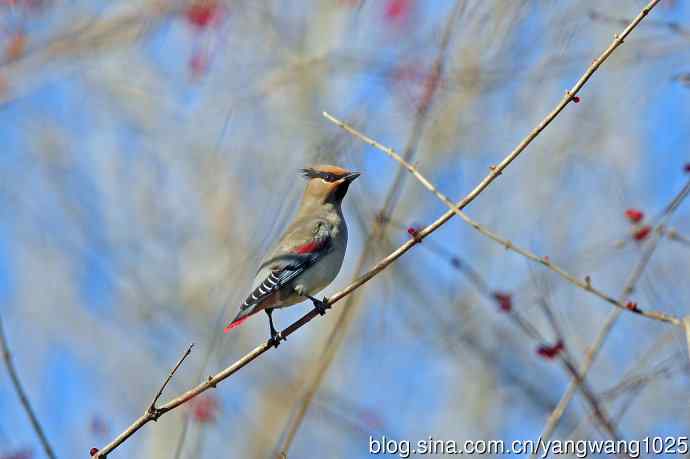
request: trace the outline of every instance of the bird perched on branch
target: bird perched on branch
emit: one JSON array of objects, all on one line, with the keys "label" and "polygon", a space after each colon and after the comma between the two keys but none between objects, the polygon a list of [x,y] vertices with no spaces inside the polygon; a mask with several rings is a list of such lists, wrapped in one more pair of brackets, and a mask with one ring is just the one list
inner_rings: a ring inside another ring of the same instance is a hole
[{"label": "bird perched on branch", "polygon": [[304,169],[300,171],[308,181],[300,207],[293,221],[260,265],[252,286],[252,292],[243,303],[235,319],[226,326],[225,332],[238,326],[252,315],[262,310],[268,315],[270,330],[270,341],[276,348],[284,337],[275,329],[272,318],[272,310],[310,300],[322,316],[330,306],[326,301],[317,299],[315,295],[333,281],[341,267],[347,246],[347,226],[341,210],[341,204],[349,186],[360,174],[336,166],[322,165]]}]

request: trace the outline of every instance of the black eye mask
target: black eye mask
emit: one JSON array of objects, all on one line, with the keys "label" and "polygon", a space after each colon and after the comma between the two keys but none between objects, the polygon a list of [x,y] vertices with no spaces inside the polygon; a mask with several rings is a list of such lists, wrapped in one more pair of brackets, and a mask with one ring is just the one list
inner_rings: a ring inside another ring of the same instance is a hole
[{"label": "black eye mask", "polygon": [[334,182],[342,178],[342,176],[331,173],[319,171],[310,168],[300,170],[305,177],[310,179],[315,178],[320,178],[328,182]]}]

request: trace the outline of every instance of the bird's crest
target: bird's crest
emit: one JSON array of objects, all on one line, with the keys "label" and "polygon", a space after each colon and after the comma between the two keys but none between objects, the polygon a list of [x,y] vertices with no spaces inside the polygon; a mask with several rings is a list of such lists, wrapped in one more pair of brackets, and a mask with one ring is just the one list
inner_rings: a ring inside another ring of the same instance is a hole
[{"label": "bird's crest", "polygon": [[328,182],[334,182],[340,179],[344,176],[348,174],[349,171],[339,167],[335,166],[317,166],[315,167],[310,167],[302,169],[301,170],[302,175],[308,179],[320,178]]}]

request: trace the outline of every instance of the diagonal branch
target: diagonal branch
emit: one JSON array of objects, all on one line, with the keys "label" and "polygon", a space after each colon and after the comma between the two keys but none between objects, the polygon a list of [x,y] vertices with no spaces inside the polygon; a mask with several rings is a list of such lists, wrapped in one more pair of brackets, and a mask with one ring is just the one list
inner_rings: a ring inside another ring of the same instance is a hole
[{"label": "diagonal branch", "polygon": [[[664,321],[676,320],[678,325],[680,320],[664,314],[644,312],[637,308],[631,309],[618,302],[606,294],[592,287],[591,280],[581,281],[553,263],[546,257],[539,257],[530,252],[515,245],[509,241],[501,238],[471,219],[465,213],[460,210],[425,177],[421,174],[417,168],[406,161],[392,149],[383,145],[361,133],[349,125],[337,119],[328,113],[324,113],[325,117],[354,136],[385,153],[397,161],[410,172],[428,189],[465,221],[480,232],[509,249],[530,259],[543,264],[575,285],[600,297],[620,308],[634,311],[647,317],[662,320],[658,317],[664,317]],[[620,439],[620,435],[615,427],[610,421],[593,392],[582,380],[572,359],[568,356],[561,355],[560,358],[566,370],[572,378],[580,382],[580,388],[600,423],[614,440]],[[539,339],[538,333],[534,331],[529,322],[517,320],[517,324],[530,338]],[[562,336],[553,316],[546,314],[552,327],[562,341]],[[547,307],[545,311],[550,312]]]},{"label": "diagonal branch", "polygon": [[147,409],[147,413],[150,413],[156,417],[157,409],[156,405],[163,392],[170,381],[183,362],[190,354],[195,343],[192,343],[181,357],[177,363],[168,375],[166,379],[160,388],[158,392]]},{"label": "diagonal branch", "polygon": [[[162,385],[145,412],[140,418],[114,440],[99,451],[96,447],[91,450],[92,457],[97,458],[106,458],[107,454],[125,441],[140,428],[147,423],[151,421],[157,421],[159,417],[166,413],[166,412],[187,400],[174,404],[182,398],[181,396],[160,407],[155,407],[164,390],[183,362],[190,354],[194,345],[193,342],[187,349],[170,372]],[[191,399],[193,396],[187,399]]]},{"label": "diagonal branch", "polygon": [[541,264],[559,275],[572,284],[595,295],[618,308],[635,313],[647,318],[669,323],[680,326],[682,321],[678,318],[662,312],[642,310],[635,303],[625,303],[616,299],[604,292],[594,287],[589,276],[582,280],[555,264],[547,256],[541,257],[528,250],[518,246],[510,241],[499,236],[472,219],[434,186],[426,177],[421,174],[417,168],[405,160],[392,149],[361,133],[349,125],[337,119],[328,113],[324,113],[325,117],[340,127],[366,143],[378,149],[397,161],[412,173],[427,189],[433,193],[457,215],[482,234],[504,246],[507,250],[511,250],[531,260]]},{"label": "diagonal branch", "polygon": [[[665,21],[651,20],[647,22],[647,26],[655,27],[660,29],[664,29],[685,39],[690,39],[690,30],[684,27],[680,23],[673,21]],[[600,13],[595,10],[591,10],[588,15],[592,21],[624,26],[629,23],[629,19],[615,17]]]},{"label": "diagonal branch", "polygon": [[[641,310],[635,303],[626,302],[657,244],[658,238],[654,239],[624,288],[624,294],[619,300],[593,287],[589,275],[582,281],[551,262],[547,257],[540,257],[527,250],[514,245],[511,241],[502,238],[488,230],[461,211],[412,165],[399,156],[395,151],[366,136],[345,123],[324,112],[327,118],[356,137],[382,151],[403,165],[428,189],[465,221],[481,233],[511,250],[545,266],[571,283],[598,296],[618,308],[605,324],[587,358],[582,370],[578,372],[574,365],[564,362],[572,377],[571,384],[552,414],[541,438],[548,438],[552,433],[557,423],[578,387],[580,387],[593,408],[596,416],[612,435],[615,433],[599,405],[595,396],[583,383],[594,356],[593,352],[600,347],[613,324],[622,310],[630,311],[644,317],[683,327],[683,319],[662,312]],[[689,181],[665,209],[661,220],[655,230],[656,236],[661,235],[668,219],[690,192],[690,183]]]},{"label": "diagonal branch", "polygon": [[51,459],[57,458],[34,411],[19,379],[19,377],[12,361],[11,355],[4,332],[2,323],[2,319],[0,316],[0,351],[10,378],[21,404],[29,419],[34,431],[35,431],[46,454]]},{"label": "diagonal branch", "polygon": [[[690,180],[674,198],[666,208],[659,223],[656,227],[652,238],[645,247],[639,261],[633,269],[625,283],[620,299],[620,303],[625,303],[634,290],[637,283],[648,264],[657,246],[662,229],[667,221],[690,192]],[[588,351],[579,372],[584,381],[598,353],[621,314],[621,310],[617,309],[609,315],[599,331]],[[572,379],[558,404],[549,417],[540,437],[543,441],[547,441],[552,435],[578,387],[579,381]]]},{"label": "diagonal branch", "polygon": [[[660,0],[652,0],[626,28],[622,33],[615,36],[613,41],[606,49],[590,66],[552,111],[520,142],[516,148],[497,165],[491,167],[491,172],[455,206],[460,211],[469,204],[487,188],[526,148],[558,115],[573,99],[578,92],[598,69],[648,13],[658,4]],[[416,233],[416,237],[407,241],[373,266],[370,270],[354,279],[350,284],[327,299],[327,303],[331,305],[339,301],[361,287],[412,248],[418,244],[448,221],[455,215],[454,211],[449,210],[429,225]],[[238,371],[272,348],[272,344],[266,341],[226,368],[207,380],[158,408],[159,416],[174,409],[203,392],[212,388]],[[96,454],[96,458],[105,458],[107,454],[119,446],[137,431],[153,419],[145,414],[138,418],[120,435]],[[287,337],[319,315],[317,310],[313,309],[282,331],[283,336]]]},{"label": "diagonal branch", "polygon": [[[573,380],[579,381],[579,386],[582,393],[592,409],[593,415],[608,433],[616,442],[620,441],[621,436],[617,428],[610,418],[599,399],[586,381],[584,381],[578,370],[574,359],[567,346],[564,346],[562,350],[558,355],[562,364]],[[557,342],[562,344],[565,343],[565,338],[561,329],[552,310],[545,301],[538,301],[549,323],[557,338]],[[623,457],[629,457],[627,454]]]}]

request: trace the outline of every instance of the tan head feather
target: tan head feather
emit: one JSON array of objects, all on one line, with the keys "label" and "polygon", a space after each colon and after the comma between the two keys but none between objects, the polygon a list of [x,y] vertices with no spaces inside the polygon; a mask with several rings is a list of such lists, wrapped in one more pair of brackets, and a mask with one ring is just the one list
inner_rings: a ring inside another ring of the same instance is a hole
[{"label": "tan head feather", "polygon": [[332,200],[336,203],[340,202],[344,196],[349,185],[359,174],[338,166],[330,165],[318,165],[302,169],[303,175],[309,180],[305,191],[303,204],[309,201],[313,201],[317,203],[324,203]]}]

